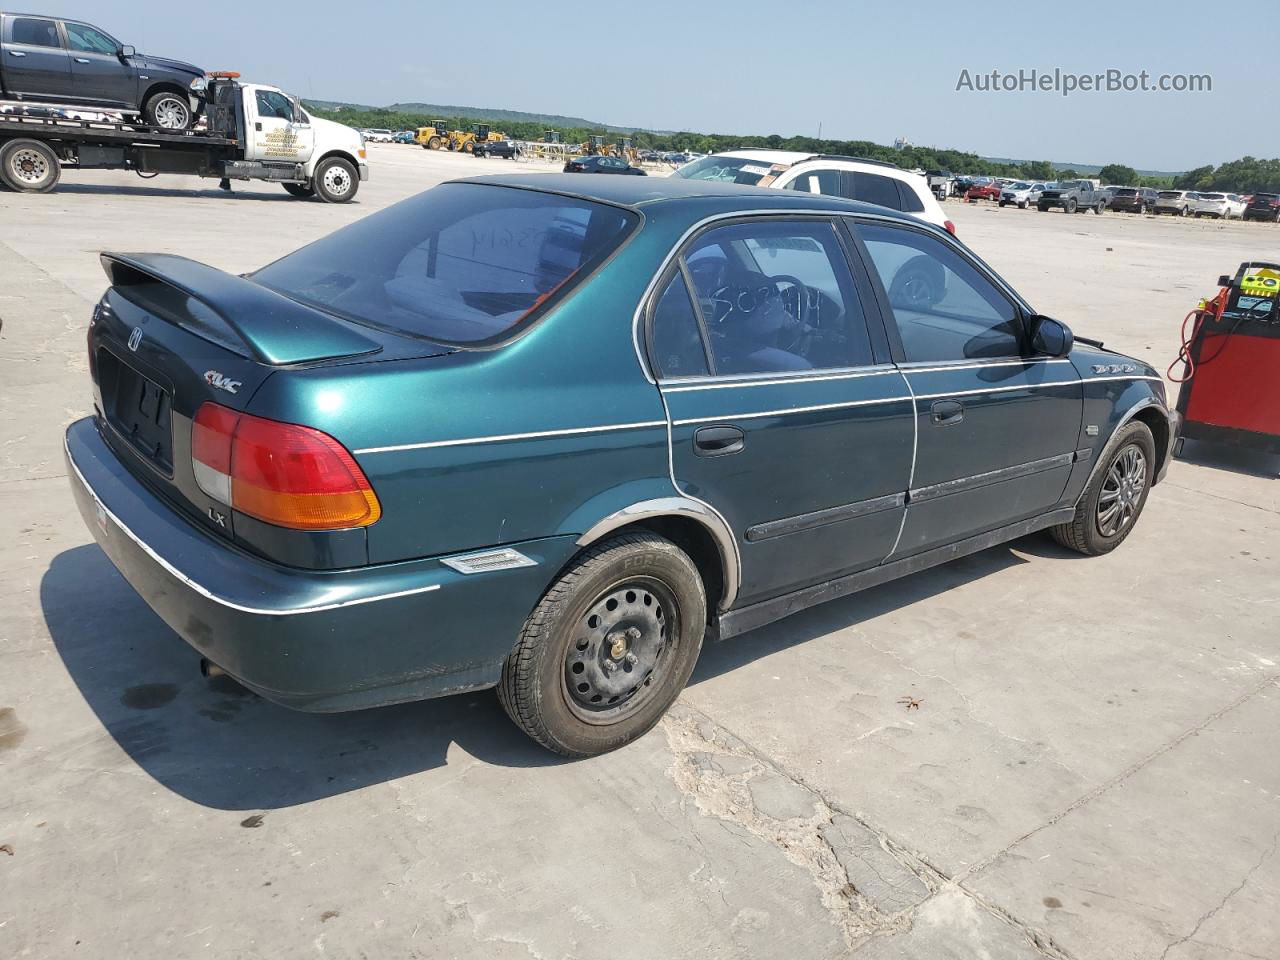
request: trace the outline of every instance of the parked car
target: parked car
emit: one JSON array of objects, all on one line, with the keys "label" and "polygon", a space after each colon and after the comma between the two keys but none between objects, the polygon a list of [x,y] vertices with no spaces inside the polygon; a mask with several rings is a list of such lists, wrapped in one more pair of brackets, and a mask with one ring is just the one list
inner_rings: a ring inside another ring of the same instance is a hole
[{"label": "parked car", "polygon": [[402,144],[416,144],[416,131],[397,131],[392,138],[392,142]]},{"label": "parked car", "polygon": [[993,178],[981,178],[972,183],[965,195],[966,199],[971,201],[986,200],[999,200],[1003,188],[1001,182]]},{"label": "parked car", "polygon": [[517,141],[506,139],[489,142],[475,142],[473,152],[475,157],[498,157],[513,160],[522,154],[521,147]]},{"label": "parked car", "polygon": [[1098,180],[1079,179],[1075,180],[1062,181],[1043,191],[1037,203],[1037,209],[1042,213],[1053,207],[1061,207],[1065,213],[1083,213],[1090,210],[1100,215],[1106,208],[1106,197]]},{"label": "parked car", "polygon": [[1247,205],[1243,216],[1244,220],[1269,220],[1273,222],[1280,222],[1280,193],[1255,193]]},{"label": "parked car", "polygon": [[955,177],[949,171],[941,170],[928,170],[924,175],[929,190],[939,201],[943,201],[952,194]]},{"label": "parked car", "polygon": [[1158,190],[1153,212],[1158,215],[1167,213],[1179,216],[1188,216],[1192,212],[1195,200],[1198,195],[1194,192],[1179,190]]},{"label": "parked car", "polygon": [[1041,182],[1016,181],[1001,188],[999,199],[999,205],[1003,207],[1011,203],[1016,204],[1019,209],[1026,209],[1029,203],[1034,206],[1047,186]]},{"label": "parked car", "polygon": [[1243,218],[1246,208],[1246,204],[1240,196],[1235,194],[1212,192],[1200,192],[1193,206],[1194,217],[1208,216],[1217,219],[1224,219]]},{"label": "parked car", "polygon": [[1151,188],[1116,187],[1108,203],[1108,207],[1112,209],[1143,214],[1154,210],[1158,199],[1157,191]]},{"label": "parked car", "polygon": [[394,136],[393,132],[387,129],[375,128],[362,131],[367,141],[373,142],[388,143],[392,142]]},{"label": "parked car", "polygon": [[623,158],[601,155],[572,157],[566,162],[563,168],[563,173],[610,174],[648,176],[644,170],[631,165]]},{"label": "parked car", "polygon": [[706,180],[823,194],[864,201],[907,213],[954,233],[954,224],[946,217],[923,177],[884,162],[858,158],[789,151],[744,149],[708,156],[681,167],[672,174],[683,179]]},{"label": "parked car", "polygon": [[138,54],[133,46],[121,43],[101,29],[84,22],[48,16],[0,13],[0,100],[58,104],[80,108],[140,112],[145,123],[166,129],[185,130],[196,121],[200,101],[196,95],[205,88],[205,71],[189,63]]},{"label": "parked car", "polygon": [[160,617],[209,664],[273,701],[313,712],[347,710],[495,686],[511,719],[550,750],[582,757],[619,747],[653,727],[687,682],[706,634],[726,639],[801,609],[1043,529],[1082,554],[1107,554],[1132,534],[1151,486],[1165,475],[1176,427],[1159,374],[1146,363],[1076,340],[1064,324],[1040,315],[962,244],[914,216],[802,191],[736,190],[723,184],[538,174],[448,183],[368,216],[253,273],[239,277],[173,255],[102,255],[111,285],[94,310],[87,338],[95,413],[66,430],[67,475],[83,520],[108,558]]}]

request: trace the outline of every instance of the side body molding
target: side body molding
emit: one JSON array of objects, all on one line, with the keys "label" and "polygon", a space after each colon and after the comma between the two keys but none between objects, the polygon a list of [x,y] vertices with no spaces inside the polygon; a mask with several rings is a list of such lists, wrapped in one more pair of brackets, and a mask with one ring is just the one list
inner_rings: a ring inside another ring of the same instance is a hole
[{"label": "side body molding", "polygon": [[705,504],[683,496],[671,496],[637,502],[614,512],[600,520],[577,539],[577,546],[585,547],[618,529],[641,520],[663,517],[687,517],[700,523],[711,535],[719,551],[723,572],[723,592],[719,606],[722,611],[730,608],[737,596],[740,579],[740,564],[737,546],[731,531],[721,516]]}]

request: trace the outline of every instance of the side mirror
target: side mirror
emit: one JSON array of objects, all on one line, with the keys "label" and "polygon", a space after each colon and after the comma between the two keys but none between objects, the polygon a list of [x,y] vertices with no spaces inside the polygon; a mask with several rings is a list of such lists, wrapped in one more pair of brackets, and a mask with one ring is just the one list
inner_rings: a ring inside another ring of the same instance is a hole
[{"label": "side mirror", "polygon": [[130,45],[122,45],[118,52],[118,56],[122,58],[133,58],[136,54],[136,50],[134,46]]},{"label": "side mirror", "polygon": [[1029,318],[1028,323],[1029,342],[1033,354],[1057,358],[1062,358],[1069,355],[1074,344],[1074,337],[1071,331],[1065,324],[1044,315],[1036,314]]},{"label": "side mirror", "polygon": [[296,124],[302,124],[307,122],[307,118],[299,103],[292,103],[292,122]]},{"label": "side mirror", "polygon": [[1225,275],[1221,275],[1217,282],[1219,287],[1229,287],[1232,283],[1232,277]]}]

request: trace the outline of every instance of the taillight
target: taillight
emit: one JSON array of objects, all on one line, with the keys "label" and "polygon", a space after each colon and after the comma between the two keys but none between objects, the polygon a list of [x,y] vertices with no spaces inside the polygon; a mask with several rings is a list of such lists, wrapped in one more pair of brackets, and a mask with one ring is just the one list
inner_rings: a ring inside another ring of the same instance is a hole
[{"label": "taillight", "polygon": [[240,512],[276,526],[305,530],[331,530],[367,526],[380,519],[380,504],[363,472],[349,452],[332,437],[313,428],[270,420],[238,412],[208,401],[200,407],[193,422],[191,444],[194,477],[202,492]]},{"label": "taillight", "polygon": [[945,228],[951,235],[956,236],[957,234],[956,228],[954,222],[947,220],[943,222]]}]

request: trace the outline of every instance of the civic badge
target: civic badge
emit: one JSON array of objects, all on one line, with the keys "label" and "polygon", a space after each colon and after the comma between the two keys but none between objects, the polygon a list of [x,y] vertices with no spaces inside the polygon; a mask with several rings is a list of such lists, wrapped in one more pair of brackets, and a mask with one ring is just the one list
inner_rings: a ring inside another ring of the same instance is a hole
[{"label": "civic badge", "polygon": [[220,372],[213,370],[205,371],[204,378],[209,385],[217,389],[223,390],[232,394],[236,394],[242,382],[228,378]]},{"label": "civic badge", "polygon": [[143,330],[139,327],[134,327],[131,332],[127,342],[129,350],[135,352],[140,344],[143,337]]}]

